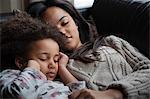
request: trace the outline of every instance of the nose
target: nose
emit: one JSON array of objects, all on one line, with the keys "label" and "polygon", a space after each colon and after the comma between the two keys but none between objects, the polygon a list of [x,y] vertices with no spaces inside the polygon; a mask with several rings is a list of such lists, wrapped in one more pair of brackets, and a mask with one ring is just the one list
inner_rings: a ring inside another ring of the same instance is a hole
[{"label": "nose", "polygon": [[67,34],[65,29],[63,28],[59,28],[59,31],[64,35],[66,35]]},{"label": "nose", "polygon": [[54,69],[55,67],[55,62],[53,61],[49,61],[48,66],[49,69]]},{"label": "nose", "polygon": [[60,27],[58,28],[61,33],[67,37],[71,36],[70,35],[66,29],[67,28]]}]

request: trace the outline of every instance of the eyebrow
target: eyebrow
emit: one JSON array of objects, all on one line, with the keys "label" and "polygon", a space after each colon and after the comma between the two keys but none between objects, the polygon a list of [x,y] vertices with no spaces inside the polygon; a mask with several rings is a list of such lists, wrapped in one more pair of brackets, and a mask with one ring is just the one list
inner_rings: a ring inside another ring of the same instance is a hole
[{"label": "eyebrow", "polygon": [[65,17],[66,17],[68,16],[64,16],[62,17],[57,21],[59,22],[60,21]]},{"label": "eyebrow", "polygon": [[39,57],[41,55],[51,56],[50,55],[49,53],[38,53]]},{"label": "eyebrow", "polygon": [[[50,53],[47,53],[43,52],[45,53],[40,53],[37,55],[42,55],[51,56]],[[61,54],[58,53],[54,56],[59,56]]]}]

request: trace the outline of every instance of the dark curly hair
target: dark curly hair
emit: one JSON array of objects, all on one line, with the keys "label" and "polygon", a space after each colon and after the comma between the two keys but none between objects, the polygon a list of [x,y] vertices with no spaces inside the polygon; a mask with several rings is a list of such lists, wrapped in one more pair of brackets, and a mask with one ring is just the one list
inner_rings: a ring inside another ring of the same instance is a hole
[{"label": "dark curly hair", "polygon": [[24,12],[19,12],[21,13],[18,13],[10,19],[2,24],[1,31],[1,48],[0,46],[1,54],[1,64],[0,62],[1,70],[2,70],[10,68],[14,69],[18,69],[15,63],[15,58],[17,57],[21,57],[25,58],[26,56],[26,55],[30,49],[29,47],[30,43],[34,42],[38,40],[47,39],[45,38],[50,38],[57,42],[58,42],[59,45],[63,46],[65,41],[62,36],[55,27],[51,26],[52,25],[47,25],[36,19],[34,19]]}]

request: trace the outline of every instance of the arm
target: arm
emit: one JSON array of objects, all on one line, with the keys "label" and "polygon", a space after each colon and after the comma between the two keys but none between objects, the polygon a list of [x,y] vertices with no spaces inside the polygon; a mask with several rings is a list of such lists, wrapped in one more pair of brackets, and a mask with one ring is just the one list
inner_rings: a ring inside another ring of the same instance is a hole
[{"label": "arm", "polygon": [[60,53],[59,67],[59,69],[58,73],[60,77],[65,84],[76,82],[78,82],[78,80],[68,71],[66,67],[68,62],[68,56],[62,53]]},{"label": "arm", "polygon": [[88,89],[86,89],[86,87],[85,82],[81,81],[77,82],[79,81],[67,70],[66,66],[68,61],[68,57],[65,54],[61,53],[60,52],[61,56],[61,59],[59,61],[59,74],[65,84],[67,84],[73,92],[71,96],[71,99],[86,99],[88,97],[91,99],[122,99],[122,97],[123,97],[121,92],[117,90],[113,89],[109,89],[105,91],[96,91]]},{"label": "arm", "polygon": [[110,89],[105,91],[97,91],[89,89],[83,89],[72,93],[71,95],[71,99],[87,99],[87,97],[90,99],[123,99],[122,93],[119,91],[114,89]]},{"label": "arm", "polygon": [[[145,99],[149,99],[150,95],[150,61],[149,59],[145,57],[140,53],[132,46],[127,42],[122,39],[119,38],[114,36],[109,36],[104,39],[103,39],[101,43],[111,47],[115,49],[117,51],[124,57],[129,64],[133,70],[134,71],[130,74],[126,76],[124,76],[124,78],[118,81],[115,81],[109,84],[105,91],[96,91],[88,89],[84,89],[79,91],[72,94],[72,98],[75,99],[75,98],[82,99],[86,99],[86,97],[90,97],[92,99],[101,99],[98,97],[102,97],[102,99],[106,99],[104,98],[111,99],[121,99],[126,96],[131,99],[131,98],[135,99],[136,98]],[[124,93],[124,97],[123,95]]]},{"label": "arm", "polygon": [[[30,68],[32,67],[28,67],[26,68],[21,72],[18,70],[6,70],[0,73],[0,98],[28,98],[26,97],[31,98],[36,98],[37,96],[37,95],[34,90],[35,90],[35,87],[37,83],[38,82],[46,79],[45,78],[37,69]],[[32,91],[32,95],[28,95],[31,93]]]},{"label": "arm", "polygon": [[121,80],[112,82],[109,86],[108,89],[114,88],[118,89],[122,87],[122,88],[127,96],[130,97],[135,97],[136,95],[137,99],[139,97],[143,97],[143,99],[148,99],[146,98],[150,97],[150,60],[137,51],[134,47],[129,44],[129,43],[122,39],[114,36],[109,36],[104,39],[104,43],[108,46],[109,46],[117,50],[126,60],[129,64],[133,70],[134,71],[130,74],[126,76],[122,79]]}]

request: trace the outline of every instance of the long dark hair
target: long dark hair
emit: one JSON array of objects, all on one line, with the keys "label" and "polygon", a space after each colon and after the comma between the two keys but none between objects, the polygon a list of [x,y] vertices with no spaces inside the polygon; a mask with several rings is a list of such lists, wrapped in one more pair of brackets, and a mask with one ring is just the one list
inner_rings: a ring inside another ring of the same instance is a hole
[{"label": "long dark hair", "polygon": [[79,31],[79,35],[82,43],[84,43],[90,40],[90,38],[92,42],[93,38],[93,36],[94,38],[96,33],[91,32],[93,31],[93,28],[90,27],[92,27],[82,16],[69,1],[65,0],[44,0],[46,1],[35,2],[31,3],[27,9],[27,11],[30,15],[31,14],[32,17],[37,17],[42,18],[42,15],[45,10],[50,7],[54,6],[62,8],[64,10],[69,13],[74,20],[78,27]]},{"label": "long dark hair", "polygon": [[81,46],[80,49],[82,50],[75,51],[72,56],[72,50],[71,52],[65,51],[66,54],[70,56],[70,58],[72,58],[82,60],[84,61],[83,55],[81,55],[81,53],[83,54],[86,50],[91,49],[92,49],[93,41],[95,41],[95,39],[98,35],[96,28],[91,24],[88,23],[76,9],[71,3],[66,0],[47,0],[43,1],[31,3],[27,9],[27,12],[33,17],[37,17],[41,19],[42,17],[42,15],[47,8],[54,6],[61,8],[70,14],[70,15],[78,26],[79,34],[82,44],[83,42],[85,46]]}]

